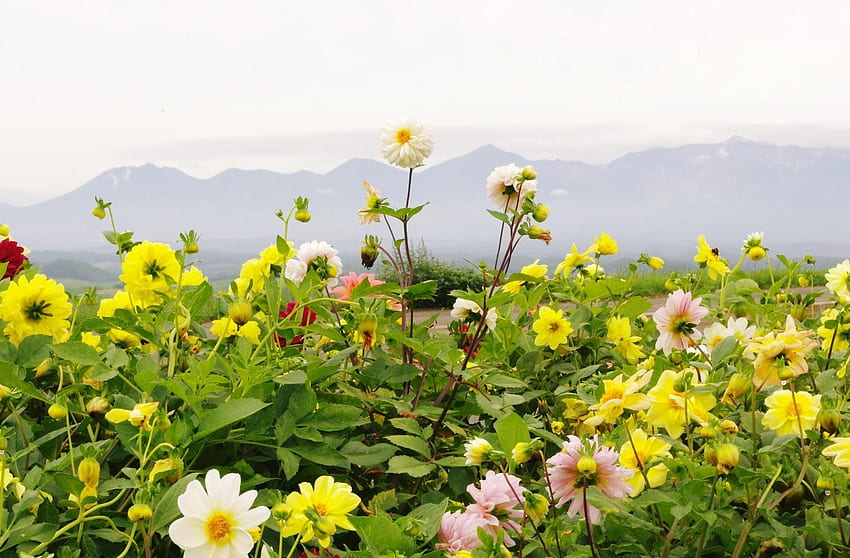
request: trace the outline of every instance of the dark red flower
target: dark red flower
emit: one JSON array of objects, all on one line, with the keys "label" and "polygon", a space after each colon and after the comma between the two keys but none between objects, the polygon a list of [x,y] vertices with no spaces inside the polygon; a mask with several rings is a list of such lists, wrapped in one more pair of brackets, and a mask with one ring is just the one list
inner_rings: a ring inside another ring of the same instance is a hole
[{"label": "dark red flower", "polygon": [[1,279],[12,278],[18,273],[29,260],[24,254],[24,248],[14,241],[7,238],[0,242],[0,263],[6,263],[7,267]]},{"label": "dark red flower", "polygon": [[[306,306],[303,306],[302,311],[300,326],[304,327],[315,322],[317,318],[317,314]],[[281,347],[285,347],[289,345],[295,345],[303,343],[303,335],[297,335],[290,341],[275,334],[275,339]],[[294,302],[289,302],[285,309],[280,310],[279,315],[281,319],[285,319],[293,313],[298,304]]]}]

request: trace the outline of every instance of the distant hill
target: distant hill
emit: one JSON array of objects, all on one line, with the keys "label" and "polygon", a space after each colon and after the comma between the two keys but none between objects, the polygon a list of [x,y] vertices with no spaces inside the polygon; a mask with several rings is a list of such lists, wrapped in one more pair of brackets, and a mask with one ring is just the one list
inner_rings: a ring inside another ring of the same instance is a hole
[{"label": "distant hill", "polygon": [[[563,160],[529,160],[491,145],[415,173],[411,204],[430,203],[411,225],[414,241],[424,238],[429,248],[439,253],[474,255],[493,252],[500,225],[485,212],[492,208],[485,194],[485,180],[494,167],[510,163],[535,165],[539,175],[538,199],[551,205],[551,218],[543,225],[553,231],[551,246],[527,241],[522,249],[524,255],[559,259],[574,241],[584,248],[601,230],[613,235],[627,254],[649,251],[670,257],[690,257],[698,233],[732,257],[747,234],[761,229],[774,253],[799,251],[837,257],[850,255],[850,239],[845,224],[850,192],[850,150],[771,145],[735,137],[721,143],[651,149],[626,155],[602,166]],[[21,208],[0,204],[1,220],[12,226],[14,237],[33,249],[88,251],[108,249],[100,233],[110,225],[91,216],[95,195],[112,202],[118,227],[135,231],[136,238],[168,242],[175,246],[179,232],[194,229],[202,234],[201,246],[204,251],[252,253],[273,242],[284,227],[274,214],[277,209],[288,209],[296,195],[309,196],[313,220],[305,225],[294,223],[289,237],[297,243],[313,239],[325,239],[342,249],[353,253],[366,232],[388,239],[384,225],[360,226],[356,212],[364,203],[363,180],[368,180],[396,205],[403,204],[407,173],[374,160],[354,159],[323,175],[303,171],[286,175],[265,170],[228,170],[208,179],[197,179],[177,169],[147,165],[110,169],[69,193],[38,204]]]}]

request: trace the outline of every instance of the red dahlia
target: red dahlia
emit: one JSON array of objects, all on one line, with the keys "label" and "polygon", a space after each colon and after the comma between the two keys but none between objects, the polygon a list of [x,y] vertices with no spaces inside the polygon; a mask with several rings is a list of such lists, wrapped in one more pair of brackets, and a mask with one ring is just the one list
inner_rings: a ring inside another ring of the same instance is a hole
[{"label": "red dahlia", "polygon": [[1,279],[12,278],[20,271],[29,260],[24,254],[24,248],[14,241],[9,239],[5,239],[0,242],[0,264],[5,263],[7,264],[5,271]]}]

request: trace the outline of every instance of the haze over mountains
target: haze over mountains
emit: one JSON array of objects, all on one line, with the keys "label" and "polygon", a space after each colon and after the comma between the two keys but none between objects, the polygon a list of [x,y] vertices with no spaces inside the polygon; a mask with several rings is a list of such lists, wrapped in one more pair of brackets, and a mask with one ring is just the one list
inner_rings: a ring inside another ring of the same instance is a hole
[{"label": "haze over mountains", "polygon": [[[766,243],[775,252],[797,255],[805,253],[838,258],[850,257],[850,236],[846,227],[850,191],[850,150],[778,146],[734,137],[722,143],[651,149],[626,155],[604,165],[558,160],[531,161],[488,144],[464,156],[415,171],[411,204],[430,203],[411,223],[412,236],[439,254],[477,259],[493,252],[500,226],[485,210],[493,208],[483,185],[494,167],[510,163],[534,165],[538,172],[538,199],[551,205],[551,217],[542,225],[552,231],[553,242],[547,247],[540,242],[524,241],[522,254],[554,260],[562,258],[573,241],[583,248],[602,231],[612,234],[626,255],[647,251],[665,257],[692,256],[698,234],[703,234],[734,261],[741,242],[752,231],[765,231]],[[100,232],[109,227],[108,220],[100,221],[91,215],[95,195],[111,202],[119,229],[135,230],[135,238],[167,242],[176,246],[178,233],[194,229],[202,234],[202,250],[250,254],[270,244],[283,229],[275,210],[287,210],[297,195],[310,197],[311,223],[291,225],[290,239],[297,243],[314,239],[327,240],[344,251],[355,252],[364,233],[374,234],[388,240],[384,225],[361,226],[357,214],[366,194],[361,182],[368,180],[396,206],[404,204],[407,173],[374,160],[354,159],[323,175],[303,171],[287,175],[264,170],[228,170],[208,179],[194,178],[177,169],[151,165],[110,169],[69,193],[35,205],[18,207],[0,202],[0,221],[11,225],[14,237],[33,250],[102,251],[109,249]]]}]

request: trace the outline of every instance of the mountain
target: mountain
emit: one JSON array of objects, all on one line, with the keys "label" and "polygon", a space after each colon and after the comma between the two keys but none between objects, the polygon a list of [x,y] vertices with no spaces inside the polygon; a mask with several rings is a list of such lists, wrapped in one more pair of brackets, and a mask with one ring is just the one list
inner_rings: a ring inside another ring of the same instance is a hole
[{"label": "mountain", "polygon": [[[551,216],[543,226],[552,230],[552,245],[524,241],[523,253],[532,257],[560,257],[574,241],[582,248],[603,230],[613,236],[627,254],[649,251],[670,257],[691,255],[697,234],[703,234],[732,259],[748,232],[765,231],[767,245],[780,253],[788,247],[819,246],[835,257],[850,255],[850,241],[845,224],[850,191],[850,150],[773,145],[734,137],[717,144],[695,144],[630,153],[607,164],[593,165],[575,161],[549,160],[532,161],[489,145],[454,159],[414,171],[411,204],[429,204],[411,223],[411,236],[436,252],[480,254],[493,251],[498,240],[499,225],[484,209],[494,209],[485,194],[485,180],[494,167],[510,163],[534,165],[538,172],[538,200],[550,204]],[[296,195],[309,197],[313,220],[308,224],[292,223],[289,237],[297,243],[322,238],[345,250],[354,251],[365,233],[389,239],[384,225],[361,226],[356,213],[366,195],[361,183],[366,179],[395,205],[403,205],[408,173],[374,160],[354,159],[323,175],[305,171],[283,174],[265,170],[228,170],[208,179],[195,178],[177,169],[151,165],[110,169],[69,193],[35,205],[20,208],[0,203],[1,221],[11,225],[15,238],[35,250],[107,250],[100,231],[108,229],[109,220],[99,221],[91,215],[95,195],[111,202],[118,228],[136,231],[135,238],[175,243],[179,233],[193,228],[202,234],[202,250],[251,253],[273,242],[284,226],[274,213],[279,209],[287,211]]]}]

